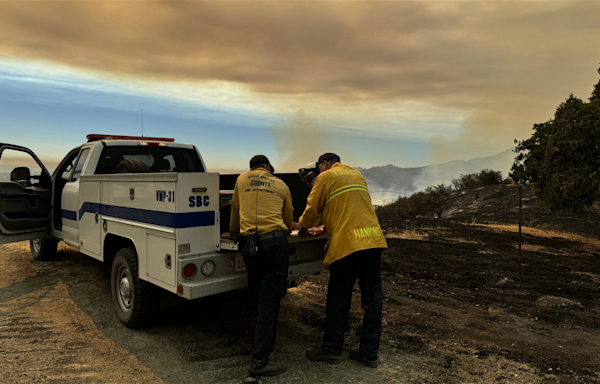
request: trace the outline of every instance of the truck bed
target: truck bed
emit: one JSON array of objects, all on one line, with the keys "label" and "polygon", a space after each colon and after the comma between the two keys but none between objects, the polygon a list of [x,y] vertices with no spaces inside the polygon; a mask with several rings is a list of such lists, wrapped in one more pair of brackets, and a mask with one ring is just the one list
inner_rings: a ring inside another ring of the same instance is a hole
[{"label": "truck bed", "polygon": [[[291,233],[292,234],[287,236],[288,243],[290,244],[306,242],[318,240],[324,240],[329,238],[327,234],[315,237],[304,237],[298,236],[298,231],[296,230]],[[238,251],[238,245],[234,243],[234,239],[224,238],[220,240],[221,244],[221,250],[231,250]]]}]

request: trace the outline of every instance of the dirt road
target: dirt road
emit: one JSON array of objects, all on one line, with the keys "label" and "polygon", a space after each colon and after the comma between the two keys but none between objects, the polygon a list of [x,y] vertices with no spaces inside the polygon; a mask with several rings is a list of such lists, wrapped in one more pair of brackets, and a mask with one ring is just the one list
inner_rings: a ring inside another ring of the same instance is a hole
[{"label": "dirt road", "polygon": [[[321,342],[327,273],[308,278],[289,291],[283,303],[274,358],[287,363],[290,370],[278,377],[260,379],[266,383],[600,383],[600,242],[528,235],[520,259],[516,247],[516,234],[508,229],[423,219],[416,222],[385,222],[390,248],[383,256],[382,268],[385,303],[380,369],[370,369],[348,359],[338,366],[308,362],[303,351]],[[243,291],[190,302],[170,295],[163,297],[161,314],[155,325],[139,330],[126,329],[116,318],[110,297],[109,268],[62,245],[55,262],[33,262],[26,243],[0,246],[0,362],[0,383],[240,383],[246,380],[250,346],[247,331],[249,313]],[[347,349],[357,344],[362,310],[356,293],[346,340]]]},{"label": "dirt road", "polygon": [[[247,332],[249,313],[244,292],[237,292],[192,302],[169,295],[163,298],[161,314],[155,325],[139,330],[126,329],[116,318],[110,297],[109,270],[103,264],[61,245],[57,259],[50,262],[34,262],[29,253],[28,242],[0,246],[0,270],[4,271],[0,284],[0,383],[240,383],[246,379],[250,348]],[[313,303],[298,289],[291,289],[284,302],[274,358],[286,362],[290,370],[278,378],[263,378],[264,383],[378,383],[390,382],[406,376],[406,357],[387,346],[385,353],[387,362],[381,369],[373,370],[349,360],[338,366],[309,362],[303,355],[306,349],[319,343],[320,330],[298,320],[297,312],[310,319],[315,314],[323,318],[323,303]]]}]

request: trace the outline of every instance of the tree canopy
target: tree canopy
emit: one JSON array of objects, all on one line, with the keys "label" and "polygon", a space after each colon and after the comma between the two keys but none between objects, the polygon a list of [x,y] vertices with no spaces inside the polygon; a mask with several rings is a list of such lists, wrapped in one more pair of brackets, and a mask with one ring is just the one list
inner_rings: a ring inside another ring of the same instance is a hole
[{"label": "tree canopy", "polygon": [[582,212],[596,201],[600,200],[600,80],[595,86],[591,96],[587,102],[570,95],[566,100],[557,107],[554,118],[544,123],[534,125],[532,137],[522,141],[515,140],[517,155],[509,176],[516,182],[530,181],[535,183],[534,188],[539,199],[552,210],[569,210],[575,212]]},{"label": "tree canopy", "polygon": [[502,183],[502,172],[486,169],[485,169],[478,173],[474,173],[465,175],[461,174],[459,178],[452,178],[452,184],[456,190],[469,189],[477,188],[482,186],[491,185],[496,185]]}]

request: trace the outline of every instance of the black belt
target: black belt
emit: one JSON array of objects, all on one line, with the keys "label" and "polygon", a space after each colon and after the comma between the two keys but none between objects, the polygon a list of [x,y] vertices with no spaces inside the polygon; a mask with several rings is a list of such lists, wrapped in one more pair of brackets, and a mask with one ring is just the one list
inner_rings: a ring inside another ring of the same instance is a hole
[{"label": "black belt", "polygon": [[271,232],[259,235],[259,241],[261,241],[277,237],[285,236],[285,231],[281,230],[276,230]]}]

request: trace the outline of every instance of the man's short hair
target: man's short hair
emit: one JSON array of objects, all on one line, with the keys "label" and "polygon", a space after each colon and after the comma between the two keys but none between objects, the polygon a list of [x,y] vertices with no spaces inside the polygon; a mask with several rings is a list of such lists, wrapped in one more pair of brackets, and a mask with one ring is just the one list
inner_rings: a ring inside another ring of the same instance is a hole
[{"label": "man's short hair", "polygon": [[333,153],[325,153],[319,157],[318,162],[321,163],[325,161],[328,161],[341,162],[341,160],[339,156]]}]

